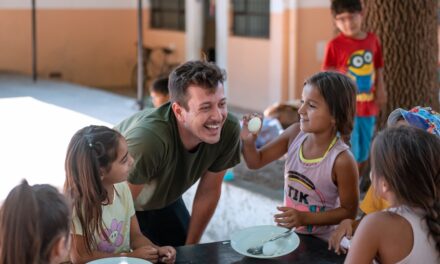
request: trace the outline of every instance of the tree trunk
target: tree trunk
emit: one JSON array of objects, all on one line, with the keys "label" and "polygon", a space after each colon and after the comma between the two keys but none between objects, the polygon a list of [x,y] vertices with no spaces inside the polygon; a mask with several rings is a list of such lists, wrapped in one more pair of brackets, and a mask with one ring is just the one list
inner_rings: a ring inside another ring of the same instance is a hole
[{"label": "tree trunk", "polygon": [[429,106],[438,111],[439,107],[439,88],[437,68],[438,62],[437,17],[437,0],[364,0],[365,18],[364,23],[366,30],[374,32],[378,35],[382,45],[385,65],[384,70],[384,81],[388,96],[388,103],[381,113],[378,122],[379,128],[385,124],[388,115],[394,108],[401,107],[407,109],[418,105]]}]

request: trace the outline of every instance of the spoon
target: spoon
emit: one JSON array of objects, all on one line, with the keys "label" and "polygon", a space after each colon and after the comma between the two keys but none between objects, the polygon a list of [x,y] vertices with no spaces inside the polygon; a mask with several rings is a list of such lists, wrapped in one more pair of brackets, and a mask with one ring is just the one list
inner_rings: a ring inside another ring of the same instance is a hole
[{"label": "spoon", "polygon": [[294,232],[295,228],[291,228],[293,229],[290,229],[263,242],[262,245],[248,248],[247,251],[250,254],[255,255],[259,255],[263,253],[263,247],[266,243],[274,241],[281,238],[285,238],[289,236]]}]

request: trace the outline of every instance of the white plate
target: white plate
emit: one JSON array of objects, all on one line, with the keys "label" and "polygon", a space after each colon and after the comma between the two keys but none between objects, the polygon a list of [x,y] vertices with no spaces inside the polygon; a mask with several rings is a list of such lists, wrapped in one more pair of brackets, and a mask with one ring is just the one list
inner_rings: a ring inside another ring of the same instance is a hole
[{"label": "white plate", "polygon": [[86,263],[88,264],[152,264],[152,263],[146,260],[141,259],[137,258],[127,257],[112,257],[108,258],[104,258],[96,260],[89,262]]},{"label": "white plate", "polygon": [[243,255],[255,258],[273,258],[282,256],[290,253],[296,249],[299,245],[300,241],[298,235],[294,232],[286,238],[281,238],[275,241],[277,246],[279,247],[277,251],[274,255],[268,256],[262,254],[260,255],[252,255],[246,251],[251,247],[260,246],[266,241],[271,238],[288,230],[282,227],[267,225],[263,225],[261,226],[256,226],[243,229],[236,232],[231,236],[231,245],[234,250],[239,253]]}]

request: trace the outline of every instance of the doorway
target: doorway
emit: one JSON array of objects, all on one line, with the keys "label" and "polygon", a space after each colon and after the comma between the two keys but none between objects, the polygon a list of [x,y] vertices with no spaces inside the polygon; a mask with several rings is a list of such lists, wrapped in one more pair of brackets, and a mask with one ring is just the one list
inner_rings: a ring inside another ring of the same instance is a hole
[{"label": "doorway", "polygon": [[202,57],[211,62],[216,62],[215,53],[216,53],[215,49],[216,43],[216,31],[215,4],[215,0],[203,0],[203,20],[204,24],[203,31]]}]

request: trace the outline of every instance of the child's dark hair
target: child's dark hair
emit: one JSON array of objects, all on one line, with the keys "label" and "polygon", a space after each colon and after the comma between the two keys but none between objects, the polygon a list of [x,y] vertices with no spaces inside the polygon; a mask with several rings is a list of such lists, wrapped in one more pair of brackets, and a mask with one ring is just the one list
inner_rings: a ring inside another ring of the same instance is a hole
[{"label": "child's dark hair", "polygon": [[331,0],[331,11],[333,16],[346,12],[351,13],[361,12],[362,10],[362,4],[360,0]]},{"label": "child's dark hair", "polygon": [[345,75],[337,72],[332,72],[320,72],[315,74],[305,81],[304,85],[309,84],[316,88],[324,98],[331,114],[335,120],[336,129],[346,144],[350,144],[350,138],[353,127],[354,119],[356,111],[356,87],[352,80]]},{"label": "child's dark hair", "polygon": [[170,101],[178,103],[188,111],[188,103],[187,90],[190,85],[195,85],[211,92],[215,92],[219,84],[223,84],[226,79],[225,72],[219,68],[216,64],[210,62],[200,61],[189,61],[175,68],[169,77],[169,83]]},{"label": "child's dark hair", "polygon": [[0,241],[1,245],[0,254],[0,263],[4,264],[27,263],[31,264],[44,263],[49,263],[51,251],[58,239],[65,237],[68,244],[70,234],[69,233],[71,210],[64,196],[55,188],[47,184],[30,186],[24,179],[22,183],[15,187],[8,195],[2,206],[0,213]]},{"label": "child's dark hair", "polygon": [[90,254],[97,243],[94,237],[95,231],[106,237],[102,223],[102,210],[101,206],[107,202],[108,194],[102,183],[100,169],[110,170],[112,162],[116,161],[119,139],[122,137],[119,132],[104,126],[96,126],[92,125],[79,130],[72,138],[68,147],[65,163],[66,179],[64,189],[65,193],[72,198],[75,212],[78,218],[83,231],[83,235],[86,241],[85,245]]},{"label": "child's dark hair", "polygon": [[155,92],[166,96],[169,94],[168,85],[168,77],[163,77],[165,78],[160,78],[155,80],[152,85],[151,90]]},{"label": "child's dark hair", "polygon": [[425,213],[424,218],[428,226],[429,232],[433,239],[437,250],[440,255],[440,164],[439,160],[440,154],[440,138],[432,134],[426,132],[418,128],[406,126],[389,128],[379,133],[374,141],[372,149],[372,167],[375,177],[382,178],[387,182],[401,204],[404,204],[414,208],[421,208]]}]

